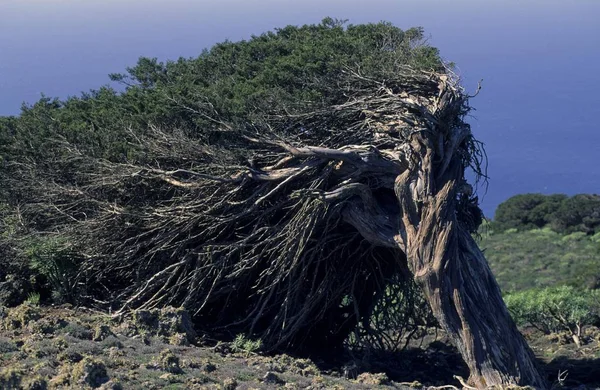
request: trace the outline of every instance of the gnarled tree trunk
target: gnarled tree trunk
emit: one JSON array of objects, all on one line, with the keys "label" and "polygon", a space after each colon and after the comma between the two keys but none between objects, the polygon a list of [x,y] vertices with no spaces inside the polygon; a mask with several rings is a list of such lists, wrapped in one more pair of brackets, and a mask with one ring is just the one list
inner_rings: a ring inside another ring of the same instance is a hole
[{"label": "gnarled tree trunk", "polygon": [[[425,132],[413,134],[411,167],[396,179],[395,190],[401,206],[401,234],[397,239],[406,252],[409,267],[417,283],[423,290],[436,318],[458,348],[470,370],[469,384],[478,388],[512,385],[528,385],[545,389],[545,382],[537,370],[534,356],[510,316],[502,299],[500,290],[482,253],[471,235],[457,220],[456,205],[465,185],[463,177],[464,168],[459,158],[453,154],[446,165],[442,163],[444,156],[436,155],[433,145],[439,144],[435,137],[442,137],[442,133],[435,134]],[[458,145],[462,141],[452,142],[441,144]],[[454,153],[451,147],[445,153]]]}]

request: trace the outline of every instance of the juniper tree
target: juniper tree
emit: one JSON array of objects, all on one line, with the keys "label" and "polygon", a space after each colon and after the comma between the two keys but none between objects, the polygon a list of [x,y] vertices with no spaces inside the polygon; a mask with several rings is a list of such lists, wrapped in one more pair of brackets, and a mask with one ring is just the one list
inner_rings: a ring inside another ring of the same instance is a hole
[{"label": "juniper tree", "polygon": [[475,192],[464,176],[468,168],[483,176],[484,153],[465,119],[470,110],[469,98],[436,49],[425,44],[421,28],[403,31],[387,23],[347,26],[329,18],[318,25],[290,26],[243,41],[220,43],[196,58],[164,63],[144,58],[126,74],[110,75],[128,87],[121,95],[107,88],[59,103],[49,102],[23,110],[9,152],[3,178],[13,189],[11,202],[21,204],[21,218],[33,229],[65,236],[80,255],[78,299],[125,315],[132,310],[174,305],[188,308],[198,326],[207,331],[241,333],[261,339],[266,349],[297,349],[339,345],[357,324],[369,317],[390,280],[418,285],[439,323],[455,343],[471,371],[470,383],[477,387],[514,384],[544,386],[532,354],[509,315],[491,271],[472,236],[482,219]]}]

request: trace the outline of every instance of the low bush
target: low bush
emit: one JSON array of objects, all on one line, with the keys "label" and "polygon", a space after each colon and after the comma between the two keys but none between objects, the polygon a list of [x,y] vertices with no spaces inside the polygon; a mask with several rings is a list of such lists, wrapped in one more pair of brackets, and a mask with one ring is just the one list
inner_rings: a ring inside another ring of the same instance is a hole
[{"label": "low bush", "polygon": [[576,344],[580,346],[582,342],[581,336],[583,326],[595,323],[600,315],[600,290],[581,290],[568,286],[563,286],[554,288],[536,289],[513,293],[505,296],[505,302],[515,321],[519,325],[531,325],[546,333],[568,331]]},{"label": "low bush", "polygon": [[50,287],[53,301],[59,303],[76,301],[77,294],[76,291],[80,278],[78,266],[79,259],[72,247],[64,238],[56,236],[50,236],[41,238],[31,238],[26,241],[24,252],[30,263],[30,268],[36,273],[42,276]]},{"label": "low bush", "polygon": [[36,305],[36,306],[40,304],[40,293],[36,292],[31,292],[33,293],[29,293],[26,302],[27,303],[31,305]]},{"label": "low bush", "polygon": [[262,339],[254,339],[248,338],[242,334],[238,334],[232,343],[231,347],[234,352],[244,352],[248,354],[255,353],[261,349],[262,345]]}]

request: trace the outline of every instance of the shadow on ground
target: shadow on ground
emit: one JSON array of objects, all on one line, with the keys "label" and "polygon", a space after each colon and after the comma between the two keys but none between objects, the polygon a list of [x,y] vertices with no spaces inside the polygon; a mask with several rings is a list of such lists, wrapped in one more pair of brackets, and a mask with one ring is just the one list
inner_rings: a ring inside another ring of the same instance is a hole
[{"label": "shadow on ground", "polygon": [[380,361],[381,368],[387,367],[386,372],[391,380],[398,382],[408,382],[417,381],[430,386],[455,385],[459,386],[461,384],[454,378],[455,374],[466,379],[469,375],[469,371],[460,354],[457,349],[442,342],[437,341],[428,345],[426,349],[411,348],[401,353],[393,354]]},{"label": "shadow on ground", "polygon": [[376,373],[385,373],[389,379],[395,382],[406,382],[410,383],[419,382],[424,385],[431,386],[453,385],[460,386],[460,384],[453,376],[458,375],[464,378],[468,378],[469,372],[467,367],[456,348],[440,341],[435,341],[422,348],[409,348],[400,352],[371,351],[370,353],[345,353],[334,356],[321,357],[314,360],[317,365],[323,372],[336,376],[342,376],[352,380],[363,372]]},{"label": "shadow on ground", "polygon": [[562,384],[567,387],[578,387],[583,385],[587,388],[600,388],[600,358],[576,359],[561,356],[547,363],[542,363],[542,366],[547,375],[547,378],[550,383],[554,383],[558,382],[558,376],[560,372],[565,378]]},{"label": "shadow on ground", "polygon": [[[460,354],[456,348],[443,341],[434,341],[422,348],[410,348],[402,352],[390,353],[372,353],[366,356],[354,355],[350,356],[346,355],[344,363],[332,364],[331,359],[327,363],[321,363],[321,367],[326,371],[351,379],[363,372],[385,372],[388,378],[396,382],[412,382],[417,381],[427,386],[455,385],[460,388],[460,383],[456,380],[455,375],[468,379],[469,371]],[[583,389],[600,389],[600,357],[585,357],[585,351],[579,348],[577,356],[557,356],[551,359],[538,359],[539,368],[544,371],[548,384],[566,389],[572,388]],[[562,379],[559,382],[559,373]]]}]

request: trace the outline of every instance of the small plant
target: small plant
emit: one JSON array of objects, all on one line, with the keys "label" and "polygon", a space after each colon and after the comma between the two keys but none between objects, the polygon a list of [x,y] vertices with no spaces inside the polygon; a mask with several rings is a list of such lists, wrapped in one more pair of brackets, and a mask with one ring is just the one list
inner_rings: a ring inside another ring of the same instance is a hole
[{"label": "small plant", "polygon": [[29,294],[26,300],[26,303],[37,306],[40,304],[40,293],[36,292],[33,292]]},{"label": "small plant", "polygon": [[65,301],[70,302],[75,300],[76,292],[76,287],[80,280],[78,265],[79,260],[77,255],[70,244],[63,238],[59,237],[44,237],[42,238],[35,238],[28,241],[24,252],[30,263],[31,269],[44,277],[52,288],[52,293],[53,299],[59,302]]},{"label": "small plant", "polygon": [[31,322],[39,320],[41,316],[39,308],[33,305],[26,303],[21,305],[14,308],[10,309],[4,319],[4,324],[5,328],[10,329],[17,329],[22,328],[26,326]]},{"label": "small plant", "polygon": [[96,356],[102,353],[102,346],[97,343],[87,340],[82,340],[66,338],[71,343],[68,347],[64,352],[68,354],[73,357],[77,357],[79,355],[84,357],[87,356]]},{"label": "small plant", "polygon": [[20,388],[20,386],[23,374],[22,370],[11,368],[5,368],[0,371],[0,388],[5,389],[15,389]]},{"label": "small plant", "polygon": [[74,366],[71,375],[72,379],[79,385],[87,385],[94,388],[98,387],[109,380],[106,367],[103,361],[94,359],[90,357],[86,357]]},{"label": "small plant", "polygon": [[62,333],[66,334],[78,339],[86,340],[90,340],[94,337],[94,333],[92,330],[85,326],[76,322],[70,322],[62,329]]},{"label": "small plant", "polygon": [[233,352],[244,352],[249,354],[258,352],[262,347],[262,340],[258,339],[254,340],[248,338],[242,334],[238,334],[234,340],[231,346]]},{"label": "small plant", "polygon": [[18,351],[19,348],[17,346],[12,340],[7,338],[1,337],[0,340],[0,354],[1,354]]},{"label": "small plant", "polygon": [[161,351],[159,357],[159,364],[162,369],[170,373],[177,374],[183,373],[180,365],[180,361],[178,357],[169,349],[164,349],[166,350]]}]

